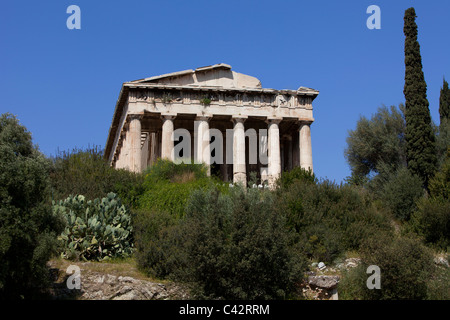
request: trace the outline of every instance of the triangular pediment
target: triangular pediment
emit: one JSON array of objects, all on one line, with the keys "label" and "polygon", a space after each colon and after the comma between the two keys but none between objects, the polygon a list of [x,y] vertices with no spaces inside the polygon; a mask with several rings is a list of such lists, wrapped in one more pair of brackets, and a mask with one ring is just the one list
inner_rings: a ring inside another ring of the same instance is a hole
[{"label": "triangular pediment", "polygon": [[168,85],[187,86],[200,87],[205,86],[212,87],[235,88],[261,88],[261,83],[257,78],[247,75],[235,72],[231,70],[231,66],[226,64],[221,63],[210,66],[202,67],[192,70],[193,69],[187,70],[155,76],[129,82],[135,84],[151,84],[149,83]]}]

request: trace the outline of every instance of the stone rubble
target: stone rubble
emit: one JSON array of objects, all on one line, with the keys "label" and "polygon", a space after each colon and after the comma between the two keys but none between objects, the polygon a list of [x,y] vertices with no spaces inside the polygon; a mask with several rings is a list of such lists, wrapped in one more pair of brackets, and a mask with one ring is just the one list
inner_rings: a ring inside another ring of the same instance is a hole
[{"label": "stone rubble", "polygon": [[316,269],[318,273],[322,273],[326,270],[327,274],[317,274],[316,271],[310,271],[306,273],[306,279],[300,286],[303,295],[306,299],[315,300],[338,300],[338,286],[340,279],[340,275],[330,275],[329,273],[335,274],[339,270],[341,271],[356,267],[361,263],[361,259],[357,258],[348,258],[342,263],[337,264],[335,269],[321,264],[315,263],[311,264],[312,269]]},{"label": "stone rubble", "polygon": [[84,270],[81,273],[81,284],[80,289],[68,289],[66,283],[68,275],[67,274],[62,282],[54,283],[53,292],[55,299],[101,300],[169,300],[176,299],[181,300],[190,299],[187,291],[177,285],[170,283],[166,284],[144,280],[137,279],[127,276],[119,276]]}]

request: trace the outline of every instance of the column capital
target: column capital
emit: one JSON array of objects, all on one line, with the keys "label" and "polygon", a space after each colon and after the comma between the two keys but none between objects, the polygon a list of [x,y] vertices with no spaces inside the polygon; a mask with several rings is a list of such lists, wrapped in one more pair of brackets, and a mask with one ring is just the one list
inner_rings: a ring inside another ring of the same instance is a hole
[{"label": "column capital", "polygon": [[127,117],[130,121],[135,120],[142,120],[143,116],[143,114],[128,114]]},{"label": "column capital", "polygon": [[268,124],[278,124],[284,119],[281,117],[266,117],[268,118],[264,121]]},{"label": "column capital", "polygon": [[244,123],[248,118],[248,116],[236,115],[238,116],[232,116],[231,121],[234,123]]},{"label": "column capital", "polygon": [[161,114],[161,119],[164,120],[174,120],[176,118],[177,114]]},{"label": "column capital", "polygon": [[209,121],[212,117],[212,115],[208,114],[200,114],[196,115],[196,116],[195,120],[200,121]]},{"label": "column capital", "polygon": [[311,119],[299,118],[298,121],[299,124],[301,125],[305,124],[310,125],[314,122],[314,119]]}]

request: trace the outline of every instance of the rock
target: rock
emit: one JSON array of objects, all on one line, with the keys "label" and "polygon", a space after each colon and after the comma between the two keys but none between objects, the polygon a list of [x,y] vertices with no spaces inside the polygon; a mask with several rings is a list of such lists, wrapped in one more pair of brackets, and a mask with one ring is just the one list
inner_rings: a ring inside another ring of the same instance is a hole
[{"label": "rock", "polygon": [[110,285],[114,283],[116,283],[114,282],[118,279],[117,278],[116,276],[107,274],[106,276],[105,274],[105,283]]},{"label": "rock", "polygon": [[138,295],[137,295],[135,291],[131,291],[123,295],[118,296],[112,299],[113,300],[140,300]]},{"label": "rock", "polygon": [[361,259],[359,258],[349,258],[345,260],[344,263],[345,268],[353,268],[357,266],[361,263]]},{"label": "rock", "polygon": [[324,270],[326,267],[324,263],[323,262],[319,262],[318,266],[319,270]]},{"label": "rock", "polygon": [[448,267],[449,267],[449,263],[448,260],[441,256],[438,256],[434,258],[434,260],[435,264],[442,265]]},{"label": "rock", "polygon": [[309,276],[308,279],[308,283],[310,286],[317,287],[329,290],[336,287],[339,282],[340,278],[339,276],[328,276],[323,275],[319,276]]},{"label": "rock", "polygon": [[119,276],[118,279],[119,282],[125,282],[134,283],[137,281],[131,277],[126,276],[126,277]]},{"label": "rock", "polygon": [[147,300],[190,299],[189,294],[184,289],[177,285],[172,283],[166,284],[145,280],[141,280],[128,276],[117,276],[83,269],[81,272],[81,288],[78,290],[69,290],[65,282],[65,278],[62,282],[54,282],[53,287],[54,299],[63,299],[72,298],[86,300]]}]

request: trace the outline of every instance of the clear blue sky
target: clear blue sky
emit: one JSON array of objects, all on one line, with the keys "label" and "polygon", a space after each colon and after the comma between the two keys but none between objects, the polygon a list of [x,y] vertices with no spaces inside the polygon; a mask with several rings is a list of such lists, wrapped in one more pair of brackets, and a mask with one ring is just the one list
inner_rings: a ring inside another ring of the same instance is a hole
[{"label": "clear blue sky", "polygon": [[[194,0],[172,1],[89,1],[81,0],[61,1],[17,1],[4,2],[0,11],[0,113],[11,112],[32,132],[34,141],[46,155],[54,155],[58,148],[64,150],[91,145],[105,145],[116,101],[123,82],[223,62],[231,65],[235,71],[255,76],[261,80],[263,87],[278,89],[296,89],[301,85],[321,91],[314,103],[315,122],[312,127],[313,160],[316,175],[339,182],[351,173],[343,155],[349,130],[354,129],[361,114],[369,117],[382,105],[397,105],[404,101],[404,53],[403,16],[406,9],[414,5],[418,17],[419,37],[432,119],[439,122],[438,105],[443,76],[450,80],[450,0],[419,1],[406,0],[300,1],[236,1]],[[73,3],[81,8],[81,30],[67,30],[67,7]],[[368,30],[366,8],[373,3],[381,8],[381,30]]]}]

